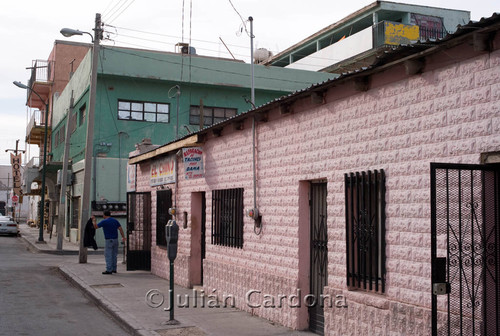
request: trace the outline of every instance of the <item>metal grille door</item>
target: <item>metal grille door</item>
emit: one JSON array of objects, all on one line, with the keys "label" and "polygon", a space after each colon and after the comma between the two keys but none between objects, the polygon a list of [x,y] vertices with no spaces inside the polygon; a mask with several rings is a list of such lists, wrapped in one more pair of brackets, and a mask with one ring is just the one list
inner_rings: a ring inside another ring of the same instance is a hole
[{"label": "metal grille door", "polygon": [[499,238],[499,166],[448,164],[431,164],[431,219],[432,298],[432,335],[500,335],[500,326]]},{"label": "metal grille door", "polygon": [[311,257],[310,266],[310,293],[316,302],[308,302],[309,308],[309,329],[318,334],[324,335],[324,309],[321,298],[323,293],[323,289],[327,284],[328,272],[327,268],[328,264],[327,259],[327,255],[328,251],[327,246],[328,241],[327,232],[327,183],[313,183],[311,186],[311,199],[310,203],[311,221],[311,230],[310,253]]},{"label": "metal grille door", "polygon": [[127,270],[151,270],[151,242],[152,238],[151,225],[151,197],[150,193],[127,193],[127,200]]}]

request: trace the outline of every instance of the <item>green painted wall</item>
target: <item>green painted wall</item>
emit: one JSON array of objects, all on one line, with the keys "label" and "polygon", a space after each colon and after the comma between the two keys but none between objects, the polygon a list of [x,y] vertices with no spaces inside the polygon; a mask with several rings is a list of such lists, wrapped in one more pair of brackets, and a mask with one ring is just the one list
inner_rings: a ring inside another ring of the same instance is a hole
[{"label": "green painted wall", "polygon": [[[135,150],[135,145],[145,138],[151,138],[153,144],[161,145],[174,140],[176,135],[177,111],[179,116],[179,137],[188,134],[185,125],[192,131],[197,131],[199,126],[189,124],[189,110],[191,105],[200,105],[200,99],[204,106],[235,108],[239,114],[251,109],[251,104],[246,102],[251,96],[250,64],[222,59],[110,47],[104,47],[100,52],[97,85],[94,134],[94,148],[93,175],[91,191],[91,200],[126,201],[126,170],[129,152]],[[88,117],[91,56],[89,52],[55,103],[53,109],[52,147],[53,161],[63,161],[65,141],[58,143],[56,136],[66,124],[72,92],[74,99],[74,109],[76,127],[70,138],[70,155],[76,180],[71,190],[74,197],[81,196],[83,173],[81,169],[85,153],[87,120],[81,120],[79,111],[85,105],[87,110],[84,116]],[[256,107],[282,96],[324,81],[333,78],[332,74],[321,73],[272,67],[255,66],[255,85]],[[169,123],[159,123],[123,120],[118,120],[118,100],[164,103],[169,104],[170,119]],[[174,88],[176,84],[180,86],[181,93],[178,104]],[[98,238],[98,244],[102,247],[102,241]]]}]

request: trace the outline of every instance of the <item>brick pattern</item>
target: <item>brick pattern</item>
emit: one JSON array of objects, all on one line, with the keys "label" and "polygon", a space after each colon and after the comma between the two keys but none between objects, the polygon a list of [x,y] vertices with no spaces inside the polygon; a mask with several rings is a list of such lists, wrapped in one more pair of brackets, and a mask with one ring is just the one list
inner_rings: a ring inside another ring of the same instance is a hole
[{"label": "brick pattern", "polygon": [[[226,127],[220,137],[211,137],[204,145],[205,179],[190,181],[179,179],[177,201],[178,213],[189,212],[191,192],[206,191],[207,203],[207,235],[204,287],[207,294],[215,288],[218,295],[231,294],[238,298],[239,308],[292,328],[298,327],[298,311],[291,309],[250,309],[242,299],[250,288],[274,295],[295,292],[299,284],[299,226],[309,224],[299,222],[299,181],[326,179],[328,183],[328,284],[324,293],[344,293],[349,307],[325,310],[327,335],[396,335],[403,334],[428,335],[430,331],[430,183],[429,172],[430,162],[479,163],[480,152],[500,151],[500,51],[495,51],[469,60],[341,98],[337,98],[335,88],[326,93],[326,104],[313,107],[302,101],[293,106],[294,113],[283,116],[276,111],[269,112],[269,121],[257,125],[258,206],[264,218],[262,235],[254,235],[253,220],[245,218],[243,250],[210,245],[211,189],[244,188],[244,208],[252,208],[253,201],[250,121],[246,121],[242,131]],[[344,173],[383,168],[387,175],[386,213],[387,271],[386,294],[347,291],[345,277],[345,254]],[[187,284],[189,279],[190,227],[188,219],[188,229],[181,229],[179,256],[176,262],[176,283]],[[153,246],[152,272],[165,277],[169,274],[165,250]],[[141,190],[150,190],[147,164],[139,172],[138,181]],[[390,71],[380,76],[391,76]]]}]

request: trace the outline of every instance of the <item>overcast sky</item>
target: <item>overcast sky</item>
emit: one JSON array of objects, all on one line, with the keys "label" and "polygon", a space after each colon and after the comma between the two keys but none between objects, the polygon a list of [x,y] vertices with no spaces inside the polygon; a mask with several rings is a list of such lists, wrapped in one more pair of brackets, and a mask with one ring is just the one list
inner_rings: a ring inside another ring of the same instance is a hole
[{"label": "overcast sky", "polygon": [[[267,48],[275,54],[298,42],[308,36],[373,2],[369,0],[312,0],[308,1],[272,0],[130,0],[42,1],[26,0],[21,1],[2,1],[0,8],[0,35],[2,39],[2,59],[0,63],[0,164],[9,164],[10,160],[5,150],[15,148],[16,139],[20,139],[20,149],[24,149],[28,111],[26,104],[26,92],[11,83],[16,80],[26,84],[30,74],[26,68],[31,66],[33,60],[47,60],[55,40],[65,39],[58,31],[65,27],[92,32],[96,12],[101,14],[111,41],[104,41],[103,44],[169,51],[175,51],[175,42],[191,42],[199,54],[226,57],[231,57],[222,43],[222,38],[236,58],[249,61],[250,39],[242,28],[242,17],[245,21],[251,15],[254,19],[254,48]],[[410,1],[400,2],[470,11],[472,21],[491,16],[495,12],[500,12],[500,2],[496,0],[428,0]],[[90,36],[72,37],[71,41],[90,42]],[[28,150],[29,156],[22,159],[38,156],[38,146]]]}]

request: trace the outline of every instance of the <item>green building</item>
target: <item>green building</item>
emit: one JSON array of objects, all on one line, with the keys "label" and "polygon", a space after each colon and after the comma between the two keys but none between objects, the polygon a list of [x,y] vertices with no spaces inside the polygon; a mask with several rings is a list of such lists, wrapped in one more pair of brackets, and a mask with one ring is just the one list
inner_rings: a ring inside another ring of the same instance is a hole
[{"label": "green building", "polygon": [[[251,109],[251,65],[240,61],[201,56],[195,54],[160,52],[117,47],[102,46],[99,52],[92,161],[93,173],[90,199],[92,212],[99,219],[104,208],[111,208],[113,214],[124,226],[126,213],[126,173],[128,154],[147,139],[153,144],[163,144]],[[67,199],[66,206],[65,235],[72,241],[78,241],[81,216],[85,150],[91,74],[91,50],[89,50],[64,89],[53,101],[51,144],[51,163],[53,170],[58,170],[54,184],[58,191],[61,183],[61,169],[64,158],[65,143],[69,142],[69,169],[66,191]],[[282,96],[300,90],[333,77],[331,74],[259,65],[254,66],[255,105],[258,106]],[[99,229],[96,237],[99,246],[104,246],[102,233]],[[59,203],[59,197],[49,197],[51,203]],[[66,139],[67,127],[70,135]]]}]

